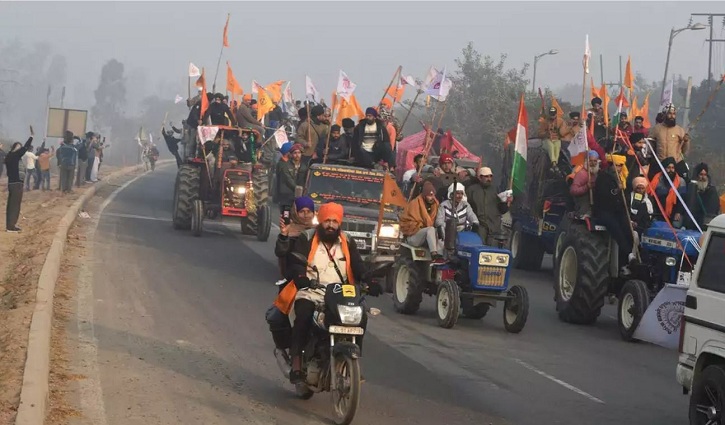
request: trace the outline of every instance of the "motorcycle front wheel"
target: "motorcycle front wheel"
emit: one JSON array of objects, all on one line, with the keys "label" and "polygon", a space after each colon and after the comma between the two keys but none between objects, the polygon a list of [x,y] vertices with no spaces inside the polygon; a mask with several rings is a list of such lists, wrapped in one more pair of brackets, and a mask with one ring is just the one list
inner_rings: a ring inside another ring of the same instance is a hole
[{"label": "motorcycle front wheel", "polygon": [[336,356],[335,362],[336,370],[335,369],[336,389],[332,391],[332,395],[335,413],[335,423],[338,425],[347,425],[351,423],[354,417],[359,404],[361,387],[361,373],[358,359],[354,359],[348,356]]}]

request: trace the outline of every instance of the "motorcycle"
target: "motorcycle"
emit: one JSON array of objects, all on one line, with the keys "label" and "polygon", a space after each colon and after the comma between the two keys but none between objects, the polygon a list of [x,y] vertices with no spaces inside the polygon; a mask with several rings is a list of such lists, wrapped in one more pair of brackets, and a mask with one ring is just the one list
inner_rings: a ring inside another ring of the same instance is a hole
[{"label": "motorcycle", "polygon": [[[324,302],[318,305],[313,316],[313,325],[311,335],[302,355],[302,368],[306,376],[305,382],[296,384],[295,391],[298,397],[304,400],[310,399],[317,392],[330,391],[332,395],[336,425],[347,425],[352,422],[359,404],[362,380],[359,362],[361,352],[356,338],[365,334],[362,325],[363,314],[374,316],[380,315],[380,309],[367,307],[364,295],[367,291],[359,285],[340,283],[325,285],[319,284],[319,272],[316,266],[309,264],[304,256],[294,252],[293,256],[317,275],[316,279],[312,279],[310,287],[306,290],[315,291],[324,296]],[[291,358],[285,350],[275,350],[278,366],[288,380],[292,365]],[[379,263],[364,275],[369,276],[391,264]],[[290,317],[291,324],[294,318]]]}]

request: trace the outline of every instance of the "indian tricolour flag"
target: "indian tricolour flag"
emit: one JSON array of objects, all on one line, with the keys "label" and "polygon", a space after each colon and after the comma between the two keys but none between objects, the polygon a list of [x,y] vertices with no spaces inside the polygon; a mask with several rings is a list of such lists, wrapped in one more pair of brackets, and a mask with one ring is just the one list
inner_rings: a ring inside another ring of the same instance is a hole
[{"label": "indian tricolour flag", "polygon": [[521,95],[516,130],[514,154],[511,183],[511,187],[514,194],[523,194],[525,189],[527,153],[527,127],[528,119],[525,107],[523,94]]}]

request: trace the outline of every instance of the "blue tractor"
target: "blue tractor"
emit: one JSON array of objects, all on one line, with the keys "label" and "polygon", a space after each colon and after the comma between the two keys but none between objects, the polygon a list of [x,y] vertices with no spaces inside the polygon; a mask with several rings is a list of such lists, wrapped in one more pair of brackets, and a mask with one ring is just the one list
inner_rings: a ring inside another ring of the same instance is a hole
[{"label": "blue tractor", "polygon": [[524,327],[527,320],[529,308],[528,294],[526,288],[517,285],[509,286],[511,253],[505,248],[484,246],[478,233],[467,231],[457,232],[457,227],[450,220],[446,228],[446,244],[447,260],[441,263],[433,262],[429,251],[426,247],[416,247],[402,242],[393,270],[393,300],[396,311],[403,314],[415,314],[419,309],[423,294],[436,297],[436,310],[438,324],[444,328],[452,328],[456,323],[460,314],[469,319],[481,319],[486,315],[490,307],[495,307],[500,300],[504,303],[503,319],[505,329],[512,333],[519,333]]}]

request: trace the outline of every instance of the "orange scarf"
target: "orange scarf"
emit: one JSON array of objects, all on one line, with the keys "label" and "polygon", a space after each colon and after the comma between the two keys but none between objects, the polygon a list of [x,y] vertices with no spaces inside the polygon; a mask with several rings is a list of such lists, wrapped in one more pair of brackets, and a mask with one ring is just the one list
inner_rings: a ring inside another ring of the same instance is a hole
[{"label": "orange scarf", "polygon": [[[273,304],[284,314],[289,314],[298,291],[294,281],[290,281],[278,295]],[[341,235],[340,240],[342,251],[346,264],[347,277],[349,284],[355,285],[348,243],[345,235]],[[311,243],[307,261],[312,264],[316,252],[319,245],[319,240],[316,230]]]},{"label": "orange scarf", "polygon": [[[671,217],[674,206],[677,200],[677,197],[674,189],[670,188],[666,198],[665,207],[665,213],[668,218]],[[656,196],[656,189],[658,186],[663,173],[661,171],[651,180],[649,188],[649,192],[654,196]],[[680,179],[679,175],[676,174],[673,180],[673,185],[677,188],[679,188]]]}]

